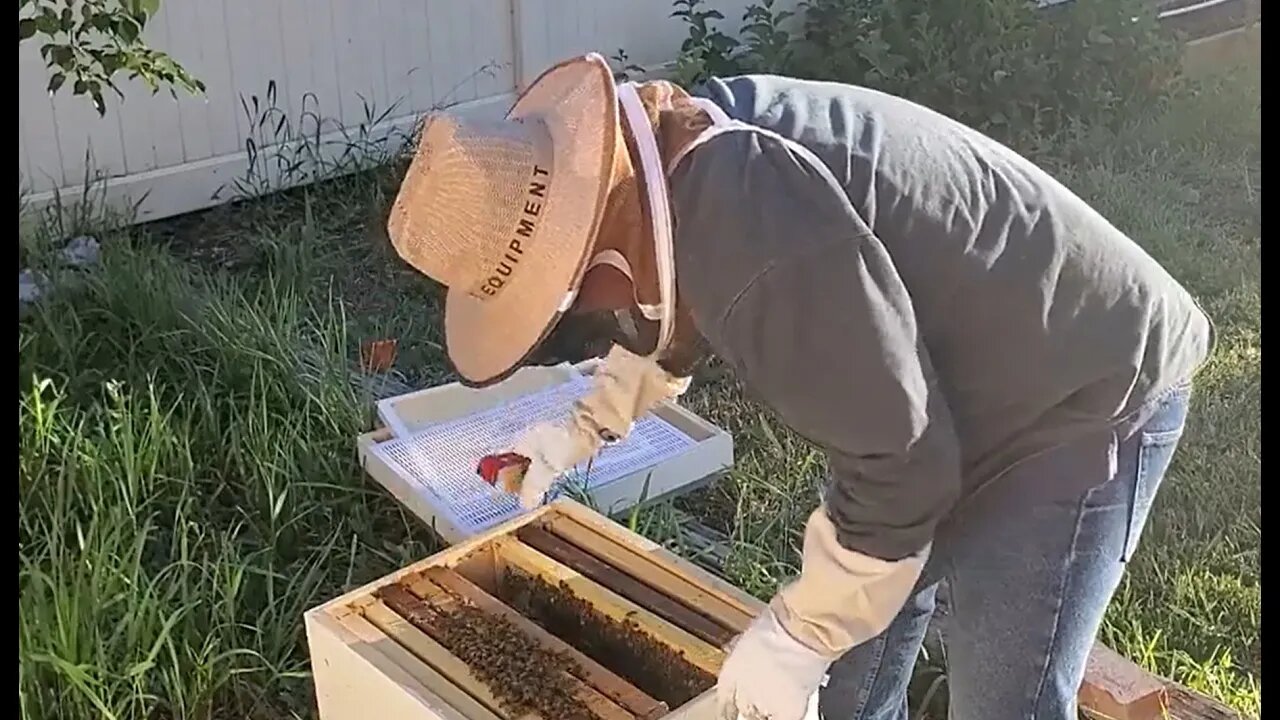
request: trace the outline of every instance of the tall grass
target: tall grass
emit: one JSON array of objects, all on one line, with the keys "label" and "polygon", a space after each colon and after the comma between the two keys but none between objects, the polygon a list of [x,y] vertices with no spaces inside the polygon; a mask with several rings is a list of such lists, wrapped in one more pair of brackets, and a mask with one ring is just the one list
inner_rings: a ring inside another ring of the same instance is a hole
[{"label": "tall grass", "polygon": [[367,406],[348,378],[340,304],[312,310],[271,280],[253,287],[196,274],[157,251],[117,245],[105,257],[105,267],[56,294],[20,327],[19,576],[20,709],[24,718],[284,717],[308,715],[307,671],[300,629],[302,611],[358,581],[369,579],[425,552],[396,505],[363,485],[353,456],[352,437],[369,425]]}]

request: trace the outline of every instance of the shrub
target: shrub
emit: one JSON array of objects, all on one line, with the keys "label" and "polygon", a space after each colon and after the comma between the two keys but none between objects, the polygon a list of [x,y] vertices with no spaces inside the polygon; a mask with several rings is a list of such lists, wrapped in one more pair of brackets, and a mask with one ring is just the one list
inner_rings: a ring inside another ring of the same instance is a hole
[{"label": "shrub", "polygon": [[1166,90],[1175,59],[1174,44],[1161,34],[1149,5],[1141,0],[1079,0],[1041,9],[1022,0],[818,0],[802,1],[796,14],[776,10],[772,0],[749,6],[736,38],[713,27],[722,14],[701,8],[702,0],[677,0],[674,14],[690,28],[677,67],[677,80],[692,85],[709,76],[749,72],[775,73],[864,85],[910,98],[1001,136],[1051,134],[1076,121],[1109,122],[1125,116],[1131,109],[1149,107]]}]

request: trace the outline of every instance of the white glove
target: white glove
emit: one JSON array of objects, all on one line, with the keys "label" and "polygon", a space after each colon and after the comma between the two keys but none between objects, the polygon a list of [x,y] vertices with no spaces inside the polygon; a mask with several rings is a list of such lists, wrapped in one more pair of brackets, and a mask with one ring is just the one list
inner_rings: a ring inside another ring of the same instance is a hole
[{"label": "white glove", "polygon": [[842,547],[824,504],[813,511],[806,525],[800,576],[783,587],[733,647],[721,670],[717,685],[718,706],[722,720],[767,718],[771,720],[799,720],[817,715],[810,704],[830,664],[849,649],[883,632],[903,606],[918,578],[932,546],[899,561],[885,561]]},{"label": "white glove", "polygon": [[636,355],[615,344],[593,375],[594,389],[576,404],[572,419],[573,424],[610,441],[627,437],[634,421],[648,412],[660,402],[684,394],[690,383],[691,378],[677,378],[670,375],[652,358]]},{"label": "white glove", "polygon": [[737,640],[721,668],[716,687],[718,717],[722,720],[804,720],[815,696],[833,659],[818,653],[793,638],[783,627],[771,609],[767,608]]},{"label": "white glove", "polygon": [[931,551],[931,544],[916,554],[897,561],[887,561],[845,548],[839,544],[835,528],[823,504],[812,512],[806,526],[802,550],[802,567],[800,576],[781,588],[769,603],[776,617],[789,634],[807,646],[833,658],[883,632],[903,607],[920,575]]},{"label": "white glove", "polygon": [[591,436],[578,432],[571,432],[567,427],[558,424],[544,423],[530,428],[517,442],[512,451],[530,459],[530,464],[521,480],[518,494],[521,506],[527,510],[537,507],[556,479],[563,473],[594,453],[596,448],[591,441]]},{"label": "white glove", "polygon": [[615,345],[594,374],[592,391],[575,404],[571,417],[565,423],[543,423],[530,428],[511,450],[530,459],[531,463],[521,482],[519,495],[522,508],[531,509],[539,505],[557,477],[595,454],[605,443],[620,440],[628,435],[635,420],[651,410],[658,403],[682,394],[689,385],[689,378],[674,378],[663,370],[654,360],[633,354]]}]

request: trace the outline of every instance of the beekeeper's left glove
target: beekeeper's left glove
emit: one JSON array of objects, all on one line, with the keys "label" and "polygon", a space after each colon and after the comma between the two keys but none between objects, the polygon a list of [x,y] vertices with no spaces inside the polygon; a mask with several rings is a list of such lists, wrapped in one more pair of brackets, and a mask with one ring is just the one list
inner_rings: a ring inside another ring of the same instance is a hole
[{"label": "beekeeper's left glove", "polygon": [[832,660],[808,647],[791,636],[778,620],[772,609],[766,608],[736,642],[721,668],[716,687],[716,697],[720,720],[803,720],[807,706],[819,687]]},{"label": "beekeeper's left glove", "polygon": [[592,390],[574,405],[571,416],[564,422],[539,424],[529,429],[517,442],[512,451],[529,458],[531,463],[521,482],[519,493],[521,504],[526,510],[536,507],[559,475],[593,456],[605,443],[620,440],[629,434],[635,420],[651,410],[660,402],[679,396],[689,387],[689,378],[677,378],[669,374],[653,359],[636,355],[615,344],[594,373]]},{"label": "beekeeper's left glove", "polygon": [[853,647],[867,641],[884,631],[906,602],[930,554],[931,545],[913,555],[892,561],[875,558],[842,546],[825,505],[820,505],[808,518],[802,550],[802,574],[782,588],[732,648],[718,676],[716,694],[720,716],[725,720],[767,718],[771,720],[804,720],[807,705],[821,683],[830,664]]}]

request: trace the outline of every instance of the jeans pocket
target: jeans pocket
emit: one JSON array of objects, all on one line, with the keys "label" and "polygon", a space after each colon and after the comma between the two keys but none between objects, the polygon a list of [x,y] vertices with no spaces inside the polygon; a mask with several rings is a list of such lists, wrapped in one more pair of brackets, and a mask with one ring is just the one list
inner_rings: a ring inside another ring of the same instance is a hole
[{"label": "jeans pocket", "polygon": [[1183,433],[1183,428],[1171,430],[1140,433],[1138,454],[1129,506],[1122,562],[1129,562],[1135,552],[1155,498]]}]

